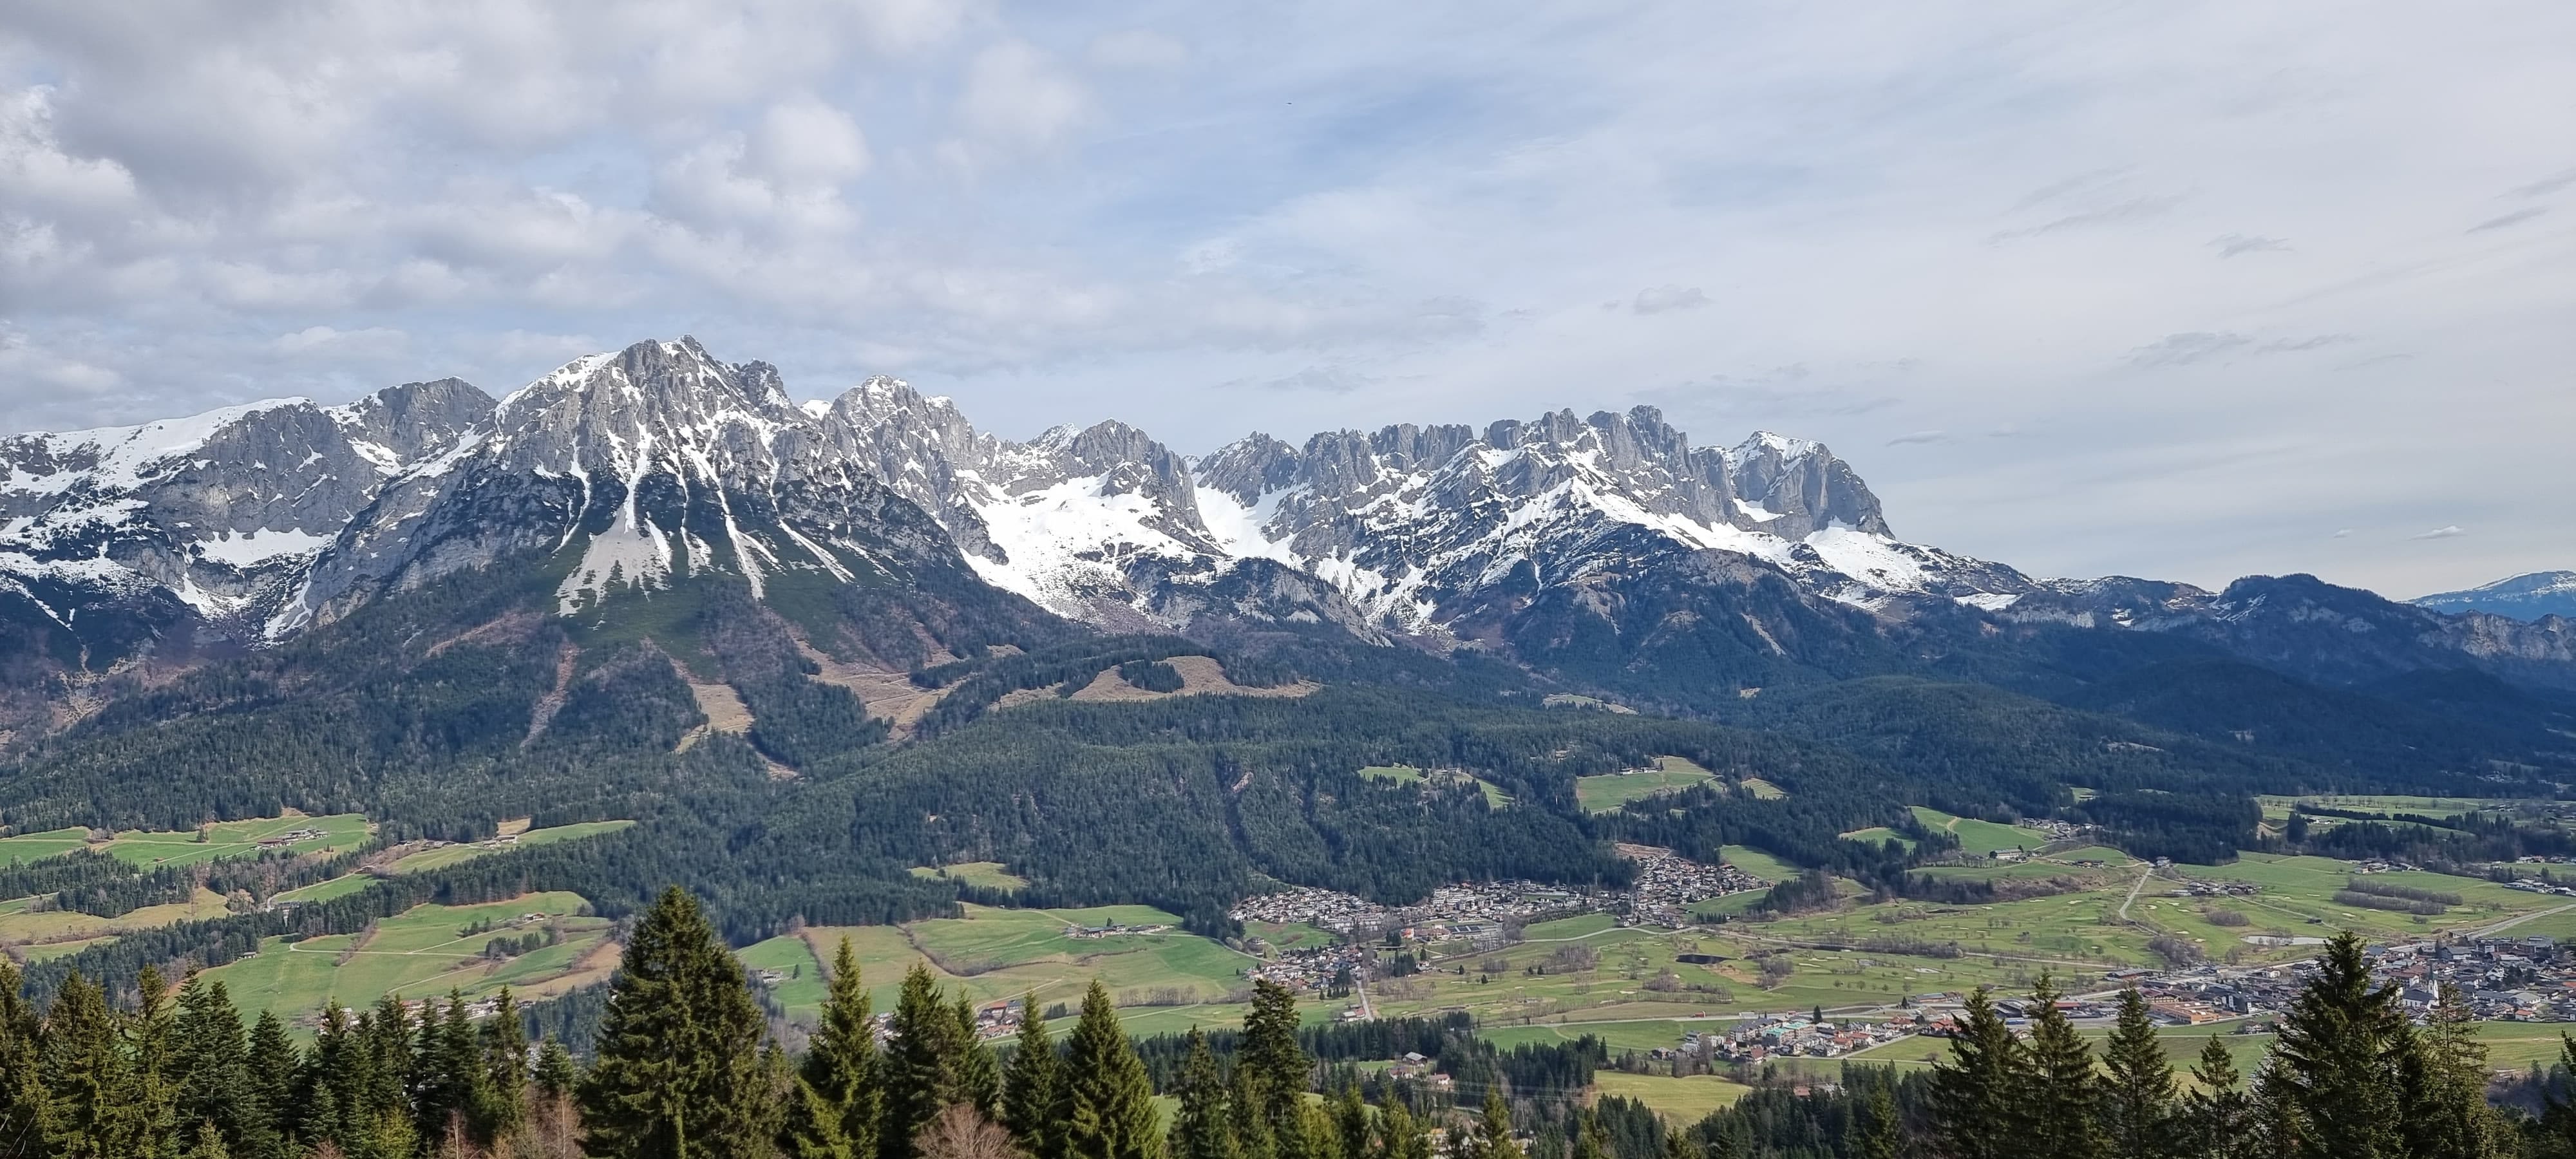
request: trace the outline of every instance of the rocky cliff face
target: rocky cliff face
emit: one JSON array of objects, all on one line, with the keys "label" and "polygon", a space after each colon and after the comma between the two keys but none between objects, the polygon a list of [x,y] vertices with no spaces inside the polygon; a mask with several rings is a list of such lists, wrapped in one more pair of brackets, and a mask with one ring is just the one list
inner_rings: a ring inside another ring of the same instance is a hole
[{"label": "rocky cliff face", "polygon": [[492,400],[468,384],[451,379],[392,387],[346,406],[322,407],[300,398],[260,403],[131,427],[15,436],[0,442],[0,588],[67,629],[82,616],[130,618],[158,626],[185,621],[209,639],[253,640],[317,555],[394,479],[449,451],[492,411]]}]

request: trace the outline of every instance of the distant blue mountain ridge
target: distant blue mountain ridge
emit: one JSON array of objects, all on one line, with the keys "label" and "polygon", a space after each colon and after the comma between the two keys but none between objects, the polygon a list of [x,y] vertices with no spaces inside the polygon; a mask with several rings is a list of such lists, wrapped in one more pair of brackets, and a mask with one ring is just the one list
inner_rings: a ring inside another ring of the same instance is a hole
[{"label": "distant blue mountain ridge", "polygon": [[2551,615],[2576,618],[2576,571],[2559,570],[2528,573],[2466,590],[2429,595],[2410,601],[2417,605],[2452,614],[2473,610],[2525,620],[2535,620]]}]

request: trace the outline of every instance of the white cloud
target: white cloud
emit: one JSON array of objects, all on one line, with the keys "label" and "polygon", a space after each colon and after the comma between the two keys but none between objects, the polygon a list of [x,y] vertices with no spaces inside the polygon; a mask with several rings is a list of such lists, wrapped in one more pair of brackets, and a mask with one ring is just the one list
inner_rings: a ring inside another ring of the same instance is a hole
[{"label": "white cloud", "polygon": [[1634,298],[1632,309],[1639,314],[1653,314],[1676,310],[1694,309],[1710,304],[1710,300],[1700,288],[1663,285],[1641,290]]},{"label": "white cloud", "polygon": [[769,106],[751,140],[749,155],[753,164],[770,177],[789,184],[837,184],[857,177],[868,169],[871,155],[857,123],[846,112],[808,96],[800,96]]},{"label": "white cloud", "polygon": [[2466,530],[2457,525],[2446,525],[2409,537],[2415,540],[2434,540],[2456,538],[2468,534]]},{"label": "white cloud", "polygon": [[[0,420],[21,427],[135,420],[281,392],[344,397],[372,380],[453,372],[505,391],[579,350],[690,329],[730,357],[770,358],[814,394],[879,370],[906,374],[1012,434],[1115,414],[1201,449],[1244,431],[1491,418],[1655,401],[1705,445],[1766,425],[1862,449],[1945,429],[1980,452],[1856,459],[1906,534],[2051,574],[2135,573],[2220,582],[2241,571],[2307,571],[2404,590],[2448,589],[2547,564],[2574,472],[2554,437],[2574,425],[2575,236],[2562,227],[2564,143],[2494,110],[2569,108],[2576,8],[2506,0],[2473,21],[2421,6],[2366,4],[2366,19],[2204,0],[2070,13],[2023,3],[1882,5],[1866,21],[1799,6],[1535,4],[1506,19],[1448,0],[1389,11],[1349,0],[1248,9],[1024,10],[969,0],[457,0],[447,3],[0,4]],[[403,332],[407,351],[380,359],[273,345],[309,330]],[[2416,527],[2477,527],[2440,551],[2387,551]]]},{"label": "white cloud", "polygon": [[341,331],[328,326],[317,325],[281,335],[271,343],[278,353],[294,356],[323,355],[338,357],[364,357],[383,358],[401,355],[409,349],[409,336],[399,329],[374,327],[353,331]]},{"label": "white cloud", "polygon": [[1119,69],[1169,69],[1181,65],[1190,57],[1187,47],[1171,37],[1150,30],[1130,29],[1103,34],[1093,39],[1086,54],[1090,62],[1097,67]]},{"label": "white cloud", "polygon": [[1088,89],[1046,52],[1025,42],[1013,41],[990,46],[977,54],[968,66],[965,90],[959,102],[959,120],[980,142],[1016,149],[1045,149],[1059,144],[1067,133],[1093,115],[1093,103]]}]

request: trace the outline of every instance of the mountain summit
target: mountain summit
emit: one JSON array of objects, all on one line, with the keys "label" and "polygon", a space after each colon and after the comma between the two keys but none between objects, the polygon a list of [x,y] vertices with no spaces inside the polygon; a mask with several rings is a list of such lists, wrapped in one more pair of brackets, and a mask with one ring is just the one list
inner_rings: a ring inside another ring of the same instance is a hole
[{"label": "mountain summit", "polygon": [[1333,639],[1487,651],[1571,681],[1658,697],[1713,698],[1785,680],[1914,670],[1925,664],[2054,665],[2029,643],[2065,629],[2183,636],[2315,678],[2354,682],[2429,665],[2462,664],[2575,687],[2576,631],[2475,613],[2454,617],[2298,577],[2241,581],[2223,593],[2137,579],[2053,581],[1895,538],[1880,502],[1853,468],[1817,442],[1761,431],[1730,446],[1698,446],[1651,407],[1462,424],[1323,431],[1296,442],[1254,433],[1195,459],[1118,420],[1011,441],[980,431],[950,402],[880,376],[825,402],[796,404],[771,365],[723,362],[686,336],[580,358],[497,401],[455,379],[405,384],[339,408],[281,399],[162,423],[0,440],[0,634],[18,660],[10,685],[283,640],[381,599],[509,561],[548,593],[545,612],[598,627],[698,577],[724,577],[804,628],[809,643],[898,672],[975,645],[968,621],[1081,623],[1110,632],[1178,633],[1250,647],[1321,632]]}]

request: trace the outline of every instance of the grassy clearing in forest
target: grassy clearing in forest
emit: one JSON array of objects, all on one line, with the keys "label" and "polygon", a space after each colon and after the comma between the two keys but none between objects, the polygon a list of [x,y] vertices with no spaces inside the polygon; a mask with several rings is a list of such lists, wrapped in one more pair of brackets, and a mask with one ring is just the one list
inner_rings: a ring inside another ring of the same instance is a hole
[{"label": "grassy clearing in forest", "polygon": [[[616,961],[615,947],[605,939],[612,922],[578,915],[589,907],[577,893],[549,892],[498,902],[466,906],[424,905],[378,923],[368,932],[310,938],[297,942],[268,938],[257,955],[207,972],[208,977],[224,981],[234,1001],[246,1014],[272,1008],[292,1023],[309,1026],[328,1001],[363,1007],[390,992],[417,999],[459,990],[471,997],[489,996],[506,984],[522,996],[535,997],[605,980]],[[481,956],[489,942],[543,932],[551,925],[560,931],[558,943],[504,960]],[[489,919],[495,928],[467,935],[461,931]],[[543,916],[516,926],[505,924],[530,915]]]},{"label": "grassy clearing in forest", "polygon": [[1589,813],[1614,812],[1631,801],[1671,793],[1715,779],[1714,772],[1684,758],[1672,756],[1658,756],[1649,767],[1617,773],[1577,778],[1575,782],[1578,805]]},{"label": "grassy clearing in forest", "polygon": [[951,879],[970,886],[1007,891],[1015,891],[1028,885],[1027,879],[1009,873],[1003,863],[986,861],[961,863],[943,866],[912,867],[909,871],[912,876],[929,879]]},{"label": "grassy clearing in forest", "polygon": [[[1211,940],[1178,930],[1178,917],[1143,905],[1050,910],[1021,910],[969,905],[964,918],[923,920],[900,926],[810,927],[797,935],[817,962],[830,962],[842,937],[848,937],[877,1009],[891,1009],[903,976],[915,962],[926,964],[944,989],[965,994],[979,1004],[1035,994],[1041,1009],[1056,1003],[1078,1004],[1083,989],[1097,976],[1118,1000],[1131,1030],[1168,1023],[1170,1029],[1240,1020],[1241,1008],[1222,1004],[1245,984],[1240,971],[1256,959]],[[1111,925],[1170,927],[1158,932],[1087,938],[1069,936],[1068,928]],[[810,1022],[817,1014],[820,989],[808,996],[780,997],[791,1017]],[[1179,1002],[1175,1005],[1147,1006],[1146,1002]]]},{"label": "grassy clearing in forest", "polygon": [[514,843],[500,841],[453,844],[425,850],[404,856],[387,867],[391,873],[415,873],[441,868],[519,847],[533,847],[620,831],[636,824],[633,820],[609,820],[577,823],[521,831]]},{"label": "grassy clearing in forest", "polygon": [[[1408,765],[1365,766],[1357,772],[1362,778],[1396,784],[1419,784],[1425,781],[1427,774],[1422,770]],[[1437,775],[1444,781],[1459,779],[1471,780],[1480,787],[1490,808],[1502,808],[1510,804],[1512,799],[1501,787],[1483,779],[1452,770],[1444,770]]]}]

